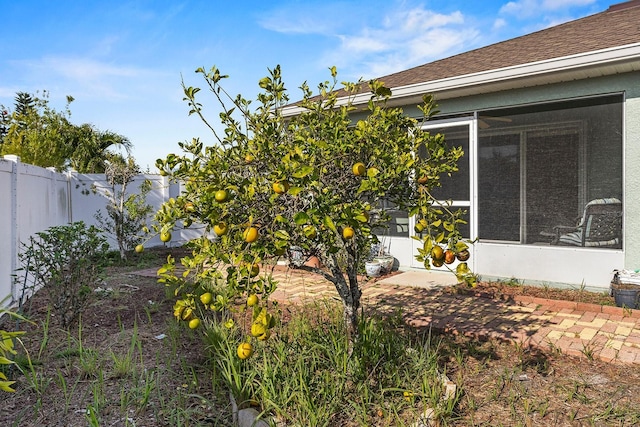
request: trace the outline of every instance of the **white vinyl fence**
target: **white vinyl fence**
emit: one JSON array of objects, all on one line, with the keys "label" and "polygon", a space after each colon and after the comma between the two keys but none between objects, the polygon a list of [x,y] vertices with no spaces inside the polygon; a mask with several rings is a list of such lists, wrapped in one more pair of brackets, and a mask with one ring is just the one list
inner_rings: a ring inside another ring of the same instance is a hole
[{"label": "white vinyl fence", "polygon": [[[83,221],[88,225],[96,225],[94,215],[101,209],[106,218],[107,198],[98,192],[93,191],[94,186],[108,188],[104,174],[79,174],[75,172],[58,173],[52,170],[22,163],[17,156],[0,156],[0,302],[5,301],[0,305],[7,306],[18,300],[22,294],[22,281],[15,274],[20,265],[18,254],[21,249],[21,243],[28,243],[29,237],[52,226],[64,225],[72,222]],[[169,184],[168,179],[159,175],[139,175],[128,187],[128,191],[134,192],[138,191],[140,184],[146,179],[151,181],[153,187],[147,197],[147,202],[156,210],[167,200],[180,194],[181,188],[180,184]],[[171,245],[179,245],[190,239],[198,236],[200,231],[196,229],[174,230]],[[149,247],[163,245],[156,235],[144,245]],[[111,244],[114,249],[118,246],[114,239],[109,238]]]}]

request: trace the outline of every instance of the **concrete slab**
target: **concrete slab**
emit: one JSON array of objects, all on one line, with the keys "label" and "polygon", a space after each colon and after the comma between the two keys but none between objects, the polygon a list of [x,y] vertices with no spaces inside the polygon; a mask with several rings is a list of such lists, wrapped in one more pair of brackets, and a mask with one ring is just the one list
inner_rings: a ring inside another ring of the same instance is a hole
[{"label": "concrete slab", "polygon": [[458,282],[454,274],[447,272],[423,270],[407,270],[393,276],[379,280],[375,283],[385,285],[397,285],[410,286],[431,289],[454,285]]}]

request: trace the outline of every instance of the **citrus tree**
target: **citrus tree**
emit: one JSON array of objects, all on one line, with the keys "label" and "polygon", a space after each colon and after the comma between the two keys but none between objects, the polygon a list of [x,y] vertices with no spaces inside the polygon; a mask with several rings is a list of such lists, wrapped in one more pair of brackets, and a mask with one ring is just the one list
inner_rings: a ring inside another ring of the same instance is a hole
[{"label": "citrus tree", "polygon": [[140,169],[131,156],[125,158],[119,155],[109,154],[105,170],[106,186],[93,185],[92,190],[96,193],[100,194],[108,200],[106,207],[106,216],[99,210],[94,216],[100,229],[111,234],[117,242],[121,260],[127,261],[127,252],[135,248],[137,252],[142,252],[141,245],[143,231],[146,227],[146,221],[153,211],[153,207],[146,203],[146,198],[151,189],[151,182],[145,179],[139,186],[137,192],[128,192],[128,188],[136,176],[140,174]]},{"label": "citrus tree", "polygon": [[[377,234],[391,219],[381,207],[382,201],[394,203],[417,218],[423,245],[416,257],[428,268],[445,263],[445,254],[464,253],[467,248],[458,229],[462,213],[434,200],[430,190],[439,186],[439,175],[455,173],[462,149],[445,144],[444,135],[432,135],[421,128],[422,123],[435,113],[433,98],[425,96],[420,120],[409,117],[400,109],[387,106],[391,91],[380,81],[345,83],[338,91],[336,68],[330,68],[332,80],[320,84],[316,95],[304,83],[299,114],[284,116],[282,108],[289,103],[279,66],[258,82],[261,89],[255,108],[243,96],[231,97],[220,84],[226,77],[214,66],[210,71],[198,70],[218,107],[223,131],[212,125],[199,99],[200,88],[182,86],[191,113],[199,116],[216,138],[216,144],[206,145],[198,138],[179,144],[183,151],[156,162],[162,173],[184,182],[184,190],[180,196],[165,203],[156,215],[159,232],[166,237],[174,227],[199,223],[205,225],[208,233],[191,242],[194,254],[181,260],[186,270],[178,274],[173,259],[160,271],[163,281],[175,287],[177,297],[175,316],[190,322],[204,309],[220,309],[243,297],[254,310],[252,333],[258,339],[265,339],[273,322],[267,310],[267,298],[277,287],[265,265],[284,255],[292,261],[292,251],[303,257],[290,267],[317,273],[333,283],[342,301],[348,336],[353,344],[357,338],[357,324],[363,267],[372,245],[378,242]],[[354,107],[354,97],[363,91],[372,95],[364,111]],[[221,283],[226,291],[212,296],[208,283]],[[457,271],[461,280],[473,281],[473,276],[466,267]],[[304,259],[317,256],[322,265],[305,265]],[[241,358],[250,355],[246,348],[237,352]]]}]

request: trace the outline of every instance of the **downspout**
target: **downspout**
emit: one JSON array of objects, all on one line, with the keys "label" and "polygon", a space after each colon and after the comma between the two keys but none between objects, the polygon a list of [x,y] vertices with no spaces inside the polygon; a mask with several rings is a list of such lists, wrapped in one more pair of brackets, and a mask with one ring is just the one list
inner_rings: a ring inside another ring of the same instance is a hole
[{"label": "downspout", "polygon": [[68,215],[68,221],[69,223],[73,223],[72,199],[71,193],[72,189],[71,181],[73,178],[73,170],[69,170],[66,174],[67,178],[67,193]]},{"label": "downspout", "polygon": [[[17,271],[18,265],[19,238],[18,221],[18,164],[20,161],[20,157],[15,155],[4,155],[4,159],[12,162],[12,167],[10,191],[10,199],[11,211],[10,215],[11,227],[11,240],[10,244],[11,248],[11,252],[10,267],[12,274]],[[11,294],[11,300],[8,305],[12,305],[17,300],[17,284],[12,275],[10,288]]]}]

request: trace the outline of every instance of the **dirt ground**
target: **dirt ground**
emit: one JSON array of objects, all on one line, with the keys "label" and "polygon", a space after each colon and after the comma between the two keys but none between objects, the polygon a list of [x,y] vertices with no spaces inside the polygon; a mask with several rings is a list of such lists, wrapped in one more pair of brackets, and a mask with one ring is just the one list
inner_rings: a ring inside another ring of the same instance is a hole
[{"label": "dirt ground", "polygon": [[[35,376],[23,376],[13,370],[15,394],[0,393],[0,426],[91,426],[89,411],[96,410],[100,426],[126,426],[227,425],[231,418],[228,396],[222,387],[212,387],[201,340],[174,322],[172,316],[173,301],[166,295],[164,286],[154,279],[133,274],[135,266],[107,268],[105,280],[91,296],[90,303],[79,320],[67,330],[60,328],[54,314],[48,313],[46,296],[40,291],[24,305],[25,314],[34,324],[4,321],[0,328],[7,329],[16,328],[28,332],[21,338],[34,366]],[[144,267],[161,266],[169,251],[159,251],[145,256],[152,263]],[[19,359],[25,365],[24,350]]]},{"label": "dirt ground", "polygon": [[[33,364],[34,375],[24,376],[14,370],[10,374],[16,381],[16,393],[0,393],[0,426],[90,426],[92,414],[97,414],[101,426],[184,426],[230,425],[229,397],[221,384],[212,383],[209,364],[200,340],[190,331],[177,327],[171,316],[173,302],[154,278],[146,278],[134,274],[136,269],[160,267],[168,251],[154,253],[144,266],[110,267],[101,291],[92,293],[90,304],[79,321],[67,331],[58,327],[55,317],[48,312],[45,294],[37,293],[23,309],[34,324],[2,320],[0,328],[10,330],[16,326],[27,333],[22,340]],[[462,386],[463,395],[450,425],[507,426],[582,426],[625,426],[640,425],[640,367],[609,364],[586,358],[571,358],[558,353],[546,353],[522,349],[507,343],[474,341],[464,337],[444,337],[443,358],[449,378]],[[611,296],[583,291],[562,291],[509,284],[481,284],[479,290],[488,295],[512,295],[517,292],[536,296],[612,304]],[[22,350],[20,360],[24,365],[26,359]]]}]

